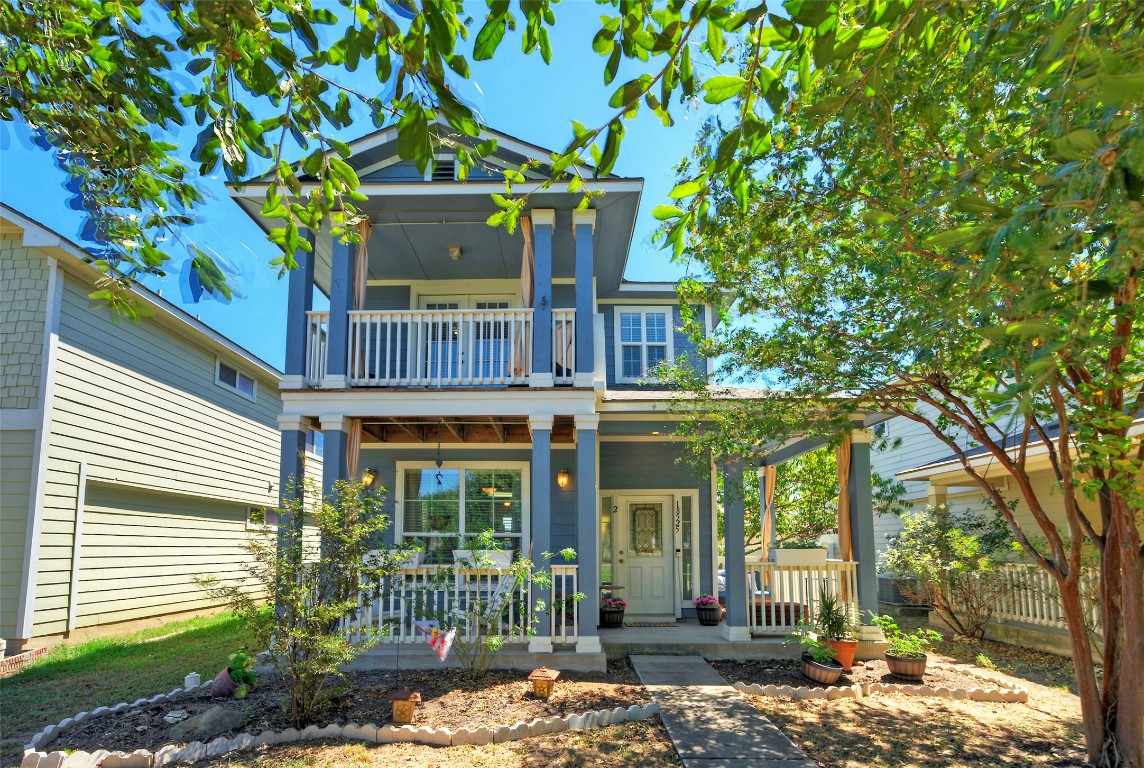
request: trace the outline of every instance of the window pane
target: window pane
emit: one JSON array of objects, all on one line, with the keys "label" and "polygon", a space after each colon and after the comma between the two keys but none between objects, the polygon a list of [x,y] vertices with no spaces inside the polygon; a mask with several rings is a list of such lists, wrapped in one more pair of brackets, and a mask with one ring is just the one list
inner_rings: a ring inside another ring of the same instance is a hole
[{"label": "window pane", "polygon": [[667,326],[666,313],[648,313],[646,316],[647,341],[651,343],[666,343],[666,330]]},{"label": "window pane", "polygon": [[666,359],[666,346],[662,346],[648,345],[647,350],[647,358],[648,370],[650,370],[658,364]]},{"label": "window pane", "polygon": [[641,317],[640,313],[621,313],[621,342],[642,342]]},{"label": "window pane", "polygon": [[238,372],[237,377],[237,390],[248,396],[253,397],[254,395],[255,384],[252,378]]},{"label": "window pane", "polygon": [[520,535],[522,520],[522,473],[518,470],[467,470],[466,475],[465,529],[467,534],[478,534],[491,529],[497,534],[511,534]]},{"label": "window pane", "polygon": [[225,384],[231,387],[237,387],[237,378],[238,374],[235,369],[222,363],[219,363],[219,379],[220,383]]},{"label": "window pane", "polygon": [[663,518],[663,505],[659,503],[647,503],[641,504],[633,503],[629,505],[630,553],[632,557],[641,556],[657,557],[663,554],[662,528]]},{"label": "window pane", "polygon": [[423,469],[405,471],[405,496],[403,514],[403,529],[406,535],[427,535],[455,533],[460,529],[460,501],[459,496],[460,470],[449,470]]},{"label": "window pane", "polygon": [[642,376],[644,372],[642,367],[641,350],[641,346],[624,346],[622,352],[623,357],[622,374],[625,377],[638,377]]}]

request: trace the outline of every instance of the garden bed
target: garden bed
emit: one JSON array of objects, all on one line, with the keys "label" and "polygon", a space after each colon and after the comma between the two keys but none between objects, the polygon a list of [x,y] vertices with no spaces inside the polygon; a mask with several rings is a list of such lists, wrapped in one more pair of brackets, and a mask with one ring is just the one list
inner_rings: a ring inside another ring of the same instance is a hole
[{"label": "garden bed", "polygon": [[[423,698],[415,713],[414,726],[455,729],[512,724],[516,722],[645,703],[651,700],[626,661],[610,663],[606,674],[566,673],[558,680],[553,696],[546,701],[535,698],[524,673],[495,671],[478,680],[472,680],[461,670],[403,671],[399,682],[394,672],[366,671],[347,674],[348,686],[313,718],[318,723],[390,724],[391,709],[388,695],[400,687],[418,691]],[[136,749],[153,750],[165,744],[185,742],[194,737],[175,738],[170,731],[178,726],[163,719],[171,712],[183,711],[189,718],[218,706],[246,715],[243,726],[215,734],[223,737],[285,729],[292,726],[282,708],[285,691],[276,675],[266,674],[245,699],[213,699],[204,690],[185,694],[171,701],[141,706],[113,716],[87,720],[67,730],[46,749],[95,751],[101,749],[131,752]]]},{"label": "garden bed", "polygon": [[[844,673],[835,686],[848,686],[873,683],[923,685],[935,688],[966,689],[982,688],[990,685],[979,677],[947,666],[928,666],[922,683],[890,675],[886,661],[880,659],[866,662],[855,662],[851,671]],[[738,682],[751,684],[815,688],[829,687],[811,680],[802,674],[800,661],[785,659],[737,662],[731,661],[712,661],[712,666],[731,684]],[[975,670],[975,674],[981,674],[984,670]]]}]

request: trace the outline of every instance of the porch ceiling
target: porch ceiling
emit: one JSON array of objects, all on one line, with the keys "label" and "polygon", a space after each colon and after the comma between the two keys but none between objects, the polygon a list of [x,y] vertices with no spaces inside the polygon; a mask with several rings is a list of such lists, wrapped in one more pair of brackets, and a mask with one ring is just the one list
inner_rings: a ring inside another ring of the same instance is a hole
[{"label": "porch ceiling", "polygon": [[[439,436],[442,445],[483,444],[530,445],[532,441],[528,419],[523,417],[448,417],[426,416],[422,417],[366,417],[362,419],[363,431],[363,444],[410,443],[436,444]],[[567,416],[558,416],[554,419],[551,442],[569,444],[574,443],[574,419]]]}]

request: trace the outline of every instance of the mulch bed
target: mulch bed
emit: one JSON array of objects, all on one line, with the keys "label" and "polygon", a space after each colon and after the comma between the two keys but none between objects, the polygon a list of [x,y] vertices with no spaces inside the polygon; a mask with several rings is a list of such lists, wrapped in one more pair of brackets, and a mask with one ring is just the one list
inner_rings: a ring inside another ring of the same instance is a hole
[{"label": "mulch bed", "polygon": [[[388,694],[403,687],[420,692],[423,701],[417,707],[413,725],[452,729],[507,725],[540,718],[647,703],[650,699],[625,659],[609,663],[607,673],[562,673],[552,697],[546,701],[534,697],[525,671],[492,671],[477,681],[457,669],[402,671],[399,684],[396,673],[385,671],[361,671],[347,674],[347,683],[313,719],[317,725],[350,723],[388,725],[392,716]],[[265,674],[245,699],[212,699],[205,691],[179,697],[175,700],[90,720],[66,731],[48,748],[52,750],[151,750],[178,741],[169,735],[172,726],[162,720],[168,712],[182,710],[193,716],[218,705],[247,714],[244,727],[220,735],[232,737],[241,733],[258,734],[265,730],[281,730],[292,726],[284,711],[285,690],[276,674]]]},{"label": "mulch bed", "polygon": [[[933,687],[962,688],[968,690],[975,688],[999,688],[1000,686],[954,669],[928,667],[922,683],[891,675],[884,659],[864,662],[855,662],[850,672],[845,672],[835,685],[842,686],[870,683],[887,683],[925,685]],[[722,661],[712,661],[712,665],[729,683],[742,682],[750,684],[816,688],[824,688],[828,686],[811,680],[802,674],[800,661],[795,660],[761,660],[744,662]]]}]

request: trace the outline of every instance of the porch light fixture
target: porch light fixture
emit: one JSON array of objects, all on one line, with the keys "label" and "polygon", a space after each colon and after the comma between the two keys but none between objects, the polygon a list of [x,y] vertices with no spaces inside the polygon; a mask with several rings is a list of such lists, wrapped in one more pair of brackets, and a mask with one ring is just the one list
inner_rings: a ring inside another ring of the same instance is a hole
[{"label": "porch light fixture", "polygon": [[361,474],[361,480],[363,485],[367,487],[372,486],[376,478],[376,473],[374,469],[366,467]]},{"label": "porch light fixture", "polygon": [[454,261],[459,261],[462,256],[462,247],[459,245],[449,245],[447,248],[447,253],[449,258]]},{"label": "porch light fixture", "polygon": [[561,488],[567,488],[570,484],[570,473],[565,469],[561,469],[557,476],[557,485]]}]

